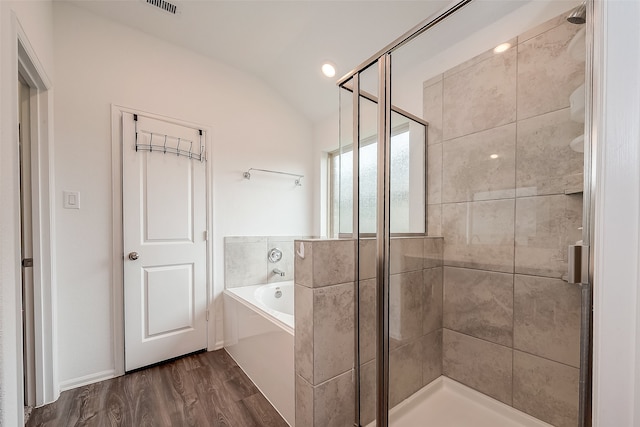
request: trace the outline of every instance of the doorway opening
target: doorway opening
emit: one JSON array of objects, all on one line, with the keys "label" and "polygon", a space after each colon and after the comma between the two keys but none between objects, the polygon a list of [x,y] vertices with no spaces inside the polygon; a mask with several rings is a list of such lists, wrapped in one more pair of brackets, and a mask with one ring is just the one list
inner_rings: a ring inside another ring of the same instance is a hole
[{"label": "doorway opening", "polygon": [[36,404],[35,352],[33,266],[33,244],[31,158],[30,93],[31,89],[23,76],[19,73],[18,78],[18,138],[20,166],[20,235],[22,310],[23,374],[25,419],[28,419],[31,410]]}]

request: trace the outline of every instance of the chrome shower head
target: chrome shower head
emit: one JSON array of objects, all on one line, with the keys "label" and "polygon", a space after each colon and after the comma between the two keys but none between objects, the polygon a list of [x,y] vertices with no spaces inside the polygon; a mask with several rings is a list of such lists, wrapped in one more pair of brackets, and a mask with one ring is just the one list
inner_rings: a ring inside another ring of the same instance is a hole
[{"label": "chrome shower head", "polygon": [[586,1],[580,5],[575,8],[567,17],[567,21],[573,24],[586,24]]}]

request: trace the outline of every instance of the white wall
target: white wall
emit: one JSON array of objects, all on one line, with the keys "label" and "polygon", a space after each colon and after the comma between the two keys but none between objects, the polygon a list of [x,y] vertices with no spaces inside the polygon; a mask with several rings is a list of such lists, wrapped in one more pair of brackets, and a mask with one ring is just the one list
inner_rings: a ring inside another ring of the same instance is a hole
[{"label": "white wall", "polygon": [[624,426],[640,427],[640,178],[640,59],[637,54],[640,50],[640,2],[613,0],[596,3],[596,24],[602,24],[596,33],[596,61],[604,66],[596,76],[602,84],[601,102],[597,109],[597,145],[599,157],[596,202],[594,305],[594,427]]},{"label": "white wall", "polygon": [[23,420],[22,395],[22,341],[20,325],[20,248],[18,211],[19,201],[19,161],[17,141],[17,35],[13,20],[14,13],[18,24],[22,27],[49,80],[53,78],[52,13],[52,6],[50,2],[18,2],[0,1],[0,130],[0,198],[2,205],[0,212],[0,425],[6,426],[21,425]]},{"label": "white wall", "polygon": [[314,129],[313,164],[316,181],[315,187],[316,193],[314,200],[314,235],[328,237],[328,190],[328,153],[339,148],[339,133],[338,112],[322,121],[315,124]]},{"label": "white wall", "polygon": [[[56,97],[55,108],[57,225],[60,381],[65,387],[112,374],[114,369],[111,294],[112,288],[112,191],[110,115],[111,103],[211,126],[213,147],[208,160],[213,162],[214,281],[216,301],[214,308],[217,330],[209,336],[220,344],[222,338],[222,301],[219,294],[223,289],[223,237],[229,235],[307,235],[313,232],[313,205],[312,130],[309,122],[260,81],[238,70],[89,13],[83,9],[63,3],[54,3],[55,37]],[[251,167],[280,170],[304,174],[303,187],[294,187],[293,179],[254,173],[250,182],[242,178],[242,172]],[[63,189],[81,192],[81,210],[64,210],[61,199]],[[229,41],[211,40],[215,44]]]}]

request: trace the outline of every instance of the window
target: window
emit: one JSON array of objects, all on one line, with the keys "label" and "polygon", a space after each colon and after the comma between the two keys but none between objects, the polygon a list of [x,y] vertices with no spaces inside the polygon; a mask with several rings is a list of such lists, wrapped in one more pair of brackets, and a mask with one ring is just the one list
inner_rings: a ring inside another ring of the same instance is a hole
[{"label": "window", "polygon": [[[394,125],[391,140],[390,184],[391,190],[391,233],[396,234],[424,234],[426,230],[426,155],[425,126],[412,121],[394,112],[392,118]],[[329,154],[330,224],[330,234],[335,237],[342,234],[351,234],[353,229],[353,146],[348,146]],[[377,135],[361,140],[359,155],[359,227],[362,234],[376,234],[377,174]]]}]

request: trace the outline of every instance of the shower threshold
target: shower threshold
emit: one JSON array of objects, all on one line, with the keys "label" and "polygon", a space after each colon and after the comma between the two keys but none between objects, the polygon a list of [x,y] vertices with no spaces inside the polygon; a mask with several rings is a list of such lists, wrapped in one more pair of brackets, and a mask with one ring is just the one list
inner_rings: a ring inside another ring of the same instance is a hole
[{"label": "shower threshold", "polygon": [[[390,427],[414,427],[420,425],[426,425],[432,427],[553,427],[553,426],[520,411],[451,379],[441,376],[406,399],[390,411]],[[374,421],[368,427],[376,426]]]}]

